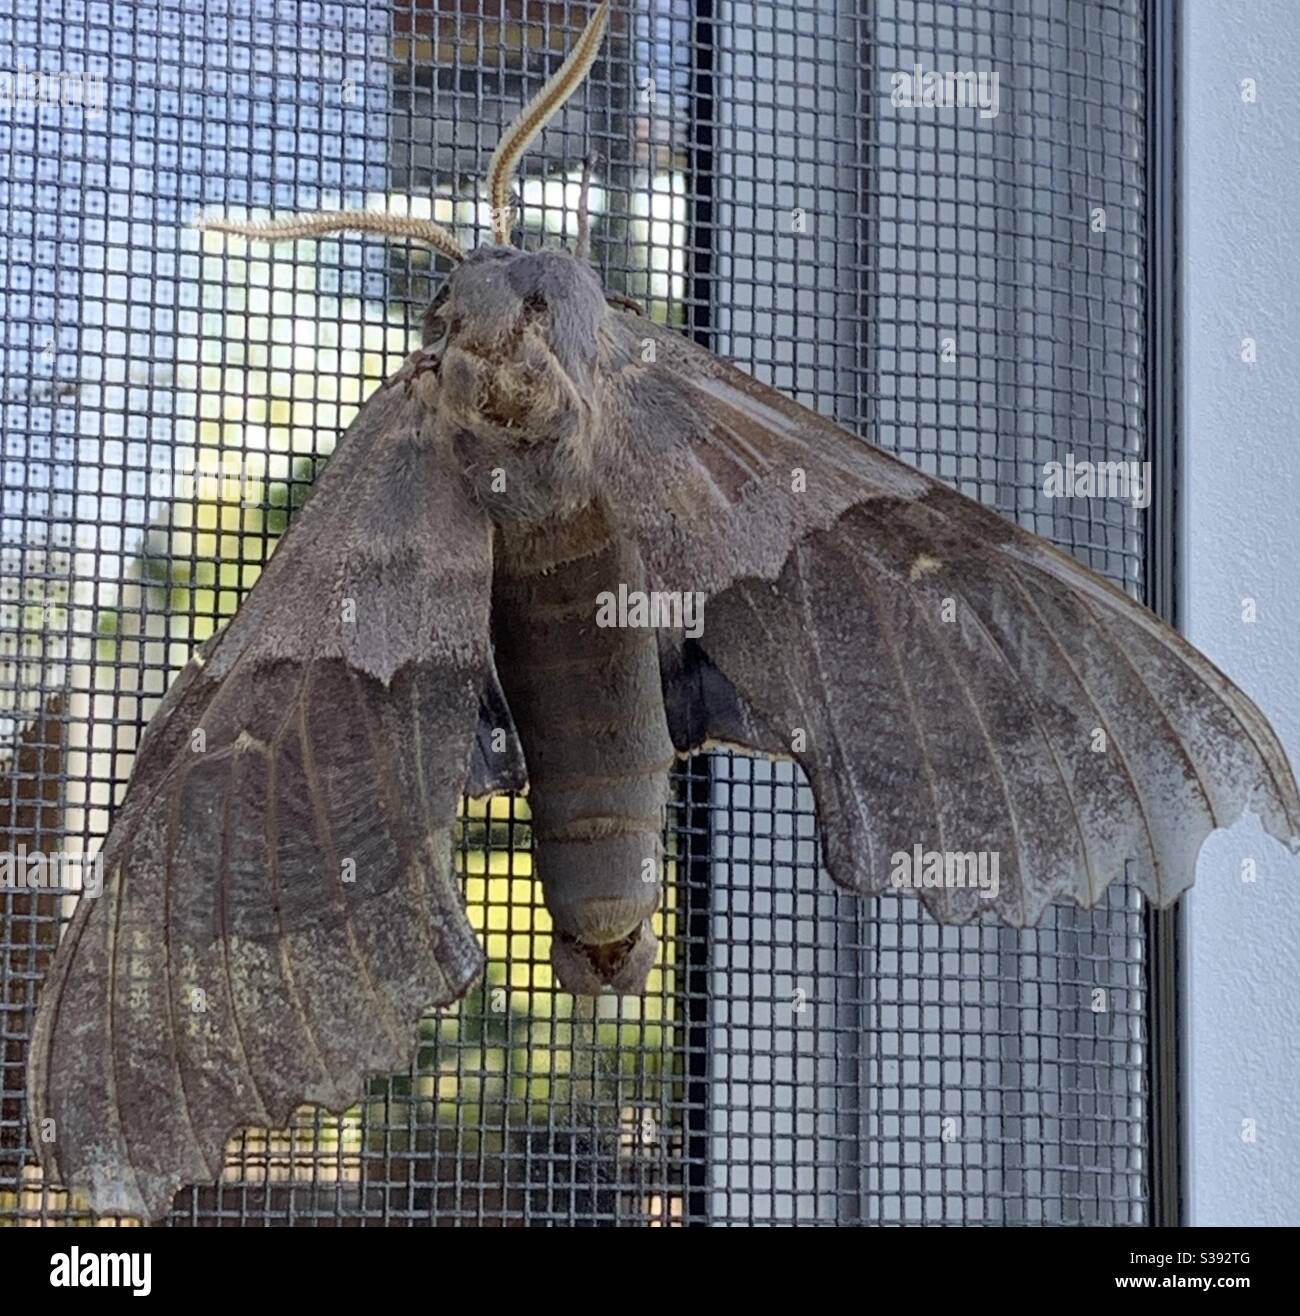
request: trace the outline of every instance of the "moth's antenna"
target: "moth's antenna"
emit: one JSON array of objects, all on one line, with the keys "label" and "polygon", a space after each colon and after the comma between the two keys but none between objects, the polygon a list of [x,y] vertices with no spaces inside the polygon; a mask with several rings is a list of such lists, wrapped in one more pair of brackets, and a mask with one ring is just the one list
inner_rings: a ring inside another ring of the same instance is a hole
[{"label": "moth's antenna", "polygon": [[202,231],[209,231],[269,241],[312,236],[341,231],[353,231],[408,238],[425,243],[455,262],[464,261],[465,253],[449,230],[431,220],[369,211],[351,210],[346,211],[293,215],[278,220],[241,222],[222,219],[200,220],[196,226]]},{"label": "moth's antenna", "polygon": [[544,126],[583,82],[596,58],[607,24],[609,8],[608,0],[602,0],[562,65],[535,96],[527,103],[505,131],[491,159],[487,176],[487,188],[491,211],[494,240],[500,245],[509,245],[513,211],[510,192],[519,159]]}]

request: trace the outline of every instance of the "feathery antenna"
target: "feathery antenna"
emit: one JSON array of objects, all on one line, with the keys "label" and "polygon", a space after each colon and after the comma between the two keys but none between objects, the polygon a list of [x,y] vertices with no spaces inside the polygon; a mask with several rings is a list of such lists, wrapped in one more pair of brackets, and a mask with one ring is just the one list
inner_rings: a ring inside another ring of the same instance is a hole
[{"label": "feathery antenna", "polygon": [[527,103],[505,131],[491,159],[487,176],[487,189],[490,204],[494,239],[500,245],[509,245],[513,208],[510,192],[519,159],[545,125],[583,82],[595,61],[607,24],[609,9],[608,0],[602,0],[562,65],[535,96]]},{"label": "feathery antenna", "polygon": [[345,231],[372,233],[409,238],[426,243],[453,261],[464,261],[465,253],[449,230],[431,220],[362,210],[293,215],[277,220],[244,222],[222,219],[202,220],[196,226],[202,231],[211,231],[263,240],[289,239]]},{"label": "feathery antenna", "polygon": [[590,186],[595,164],[598,158],[593,151],[585,158],[582,170],[578,201],[577,230],[577,239],[574,255],[583,260],[591,260],[591,250]]},{"label": "feathery antenna", "polygon": [[[602,0],[560,68],[525,106],[506,129],[492,157],[486,179],[494,240],[501,245],[509,245],[513,211],[510,192],[519,159],[541,130],[583,82],[595,61],[608,22],[609,0]],[[449,230],[431,220],[359,210],[293,215],[277,220],[243,222],[221,219],[198,221],[198,229],[268,241],[305,237],[347,231],[379,234],[424,242],[454,262],[464,261],[466,254]],[[584,183],[584,205],[589,175]]]}]

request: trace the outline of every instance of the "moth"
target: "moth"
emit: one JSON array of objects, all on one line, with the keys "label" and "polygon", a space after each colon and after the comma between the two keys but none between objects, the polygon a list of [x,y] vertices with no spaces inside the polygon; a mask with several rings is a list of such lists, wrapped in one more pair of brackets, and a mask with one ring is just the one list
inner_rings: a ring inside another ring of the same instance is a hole
[{"label": "moth", "polygon": [[1017,928],[1034,924],[1053,900],[1091,906],[1125,873],[1160,907],[1190,885],[1202,840],[1250,807],[1274,836],[1300,848],[1300,798],[1282,747],[1260,711],[1212,664],[1143,607],[1059,550],[607,296],[589,262],[586,220],[576,250],[523,250],[511,244],[511,182],[520,154],[589,71],[607,23],[602,3],[561,68],[506,131],[488,170],[494,241],[467,253],[436,224],[343,213],[227,229],[269,239],[350,226],[426,239],[454,265],[423,319],[422,345],[360,411],[241,609],[176,678],[149,726],[102,852],[105,891],[78,904],[39,1003],[29,1066],[30,1113],[49,1177],[86,1192],[93,1209],[157,1218],[182,1183],[216,1179],[228,1137],[243,1125],[282,1127],[303,1102],[340,1110],[356,1102],[365,1075],[408,1066],[419,1015],[464,995],[484,963],[453,873],[451,831],[461,795],[527,790],[559,982],[572,993],[640,992],[655,958],[669,771],[677,758],[717,744],[797,760],[814,790],[825,865],[836,883],[865,895],[894,889],[898,854],[998,855],[999,886],[927,881],[909,888],[946,924],[990,914]]}]

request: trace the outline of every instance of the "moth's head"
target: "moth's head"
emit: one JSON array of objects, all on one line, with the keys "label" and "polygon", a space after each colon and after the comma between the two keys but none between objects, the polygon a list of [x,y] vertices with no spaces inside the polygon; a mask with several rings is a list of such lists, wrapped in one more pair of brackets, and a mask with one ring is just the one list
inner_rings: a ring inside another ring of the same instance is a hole
[{"label": "moth's head", "polygon": [[525,444],[570,437],[588,424],[596,379],[598,331],[607,311],[603,290],[589,264],[562,250],[523,251],[509,246],[484,246],[473,252],[452,271],[424,318],[424,343],[440,351],[438,406],[457,427]]},{"label": "moth's head", "polygon": [[589,212],[585,211],[591,161],[584,173],[578,255],[559,250],[524,252],[511,244],[512,184],[522,153],[583,81],[596,59],[609,18],[609,0],[601,0],[564,62],[505,130],[491,159],[485,182],[492,218],[493,245],[466,253],[452,232],[432,220],[362,211],[342,211],[263,222],[209,221],[204,228],[263,239],[296,237],[350,230],[381,233],[424,241],[456,266],[424,318],[424,346],[436,348],[413,373],[421,396],[460,437],[485,440],[484,447],[527,447],[558,440],[578,467],[591,444],[599,326],[607,312],[604,294],[586,258],[590,250]]}]

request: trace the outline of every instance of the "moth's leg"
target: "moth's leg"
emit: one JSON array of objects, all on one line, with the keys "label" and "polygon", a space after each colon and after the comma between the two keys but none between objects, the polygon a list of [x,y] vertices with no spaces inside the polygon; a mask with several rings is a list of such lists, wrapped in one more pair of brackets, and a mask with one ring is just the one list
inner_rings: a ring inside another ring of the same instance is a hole
[{"label": "moth's leg", "polygon": [[443,356],[438,348],[422,347],[411,353],[398,371],[383,383],[382,387],[402,386],[407,397],[411,396],[419,380],[426,375],[431,375],[436,383],[439,376]]},{"label": "moth's leg", "polygon": [[644,305],[625,295],[606,291],[605,296],[606,303],[617,308],[629,310],[641,317],[645,315]]}]

